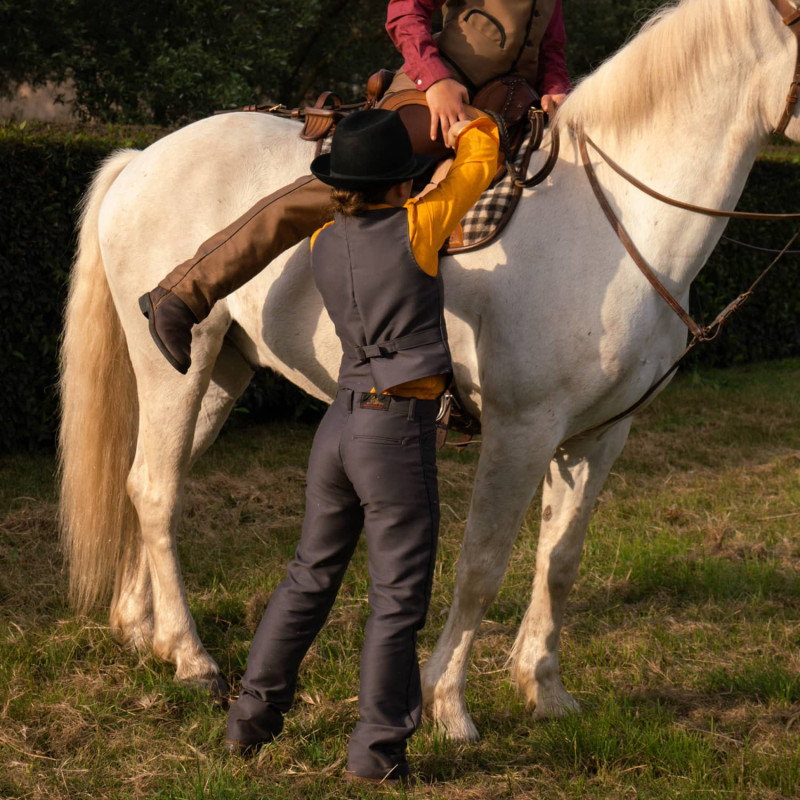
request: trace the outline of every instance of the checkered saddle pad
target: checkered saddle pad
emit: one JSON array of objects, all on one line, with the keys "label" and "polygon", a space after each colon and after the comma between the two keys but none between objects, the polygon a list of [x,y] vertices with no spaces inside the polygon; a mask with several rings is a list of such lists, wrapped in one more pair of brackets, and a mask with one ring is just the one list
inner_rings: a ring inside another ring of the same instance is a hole
[{"label": "checkered saddle pad", "polygon": [[[507,168],[500,179],[489,187],[462,219],[460,227],[451,238],[447,252],[456,252],[463,247],[473,247],[493,238],[496,230],[504,218],[511,210],[511,203],[521,190],[514,183],[514,177]],[[524,135],[515,157],[514,166],[516,172],[520,172],[524,166],[525,157],[533,131],[530,123],[526,123]]]},{"label": "checkered saddle pad", "polygon": [[[509,214],[513,212],[512,203],[520,196],[521,188],[516,186],[511,171],[505,169],[500,178],[489,187],[463,218],[458,228],[451,237],[446,249],[445,253],[455,253],[487,244],[495,237],[498,227]],[[525,156],[530,157],[528,150],[530,140],[534,133],[532,123],[526,122],[523,136],[515,155],[514,165],[516,173],[523,173],[527,165]],[[330,148],[331,136],[327,136],[321,143],[320,152],[328,152]]]}]

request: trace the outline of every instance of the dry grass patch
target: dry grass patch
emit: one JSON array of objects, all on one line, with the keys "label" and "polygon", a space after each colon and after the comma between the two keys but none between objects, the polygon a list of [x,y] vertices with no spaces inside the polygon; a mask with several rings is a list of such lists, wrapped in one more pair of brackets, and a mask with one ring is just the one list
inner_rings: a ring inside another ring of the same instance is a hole
[{"label": "dry grass patch", "polygon": [[[675,797],[786,798],[800,795],[800,362],[789,362],[682,379],[636,421],[630,441],[601,497],[587,537],[584,560],[568,607],[561,659],[564,682],[584,707],[582,716],[534,724],[509,678],[507,658],[530,594],[540,510],[535,500],[525,519],[500,593],[479,630],[468,674],[467,701],[484,739],[473,744],[454,743],[428,723],[411,742],[411,759],[423,782],[407,796],[450,799]],[[111,638],[104,613],[77,619],[66,606],[66,578],[58,549],[51,463],[26,456],[0,464],[0,798],[53,798],[280,800],[398,796],[393,790],[352,786],[341,781],[349,732],[357,717],[358,657],[367,612],[365,548],[360,547],[329,622],[303,665],[297,703],[287,719],[286,734],[251,762],[227,758],[221,747],[225,718],[197,689],[175,684],[172,668],[143,653],[124,652]],[[190,604],[201,636],[226,672],[234,679],[241,674],[253,631],[296,543],[302,521],[306,461],[313,427],[286,425],[229,432],[201,463],[189,483],[179,545]],[[430,651],[446,617],[478,452],[447,449],[440,459],[442,507],[441,549],[429,622],[419,641],[423,659]]]}]

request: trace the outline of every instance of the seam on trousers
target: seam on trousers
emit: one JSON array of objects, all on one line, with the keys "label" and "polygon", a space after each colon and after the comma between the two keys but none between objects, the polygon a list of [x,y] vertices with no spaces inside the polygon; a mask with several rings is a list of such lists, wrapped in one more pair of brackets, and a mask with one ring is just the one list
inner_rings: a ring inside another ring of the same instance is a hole
[{"label": "seam on trousers", "polygon": [[415,673],[414,665],[416,662],[416,672],[420,677],[420,703],[422,704],[422,698],[421,679],[417,649],[417,634],[415,629],[411,631],[413,659],[410,668],[406,686],[406,714],[408,718],[412,732],[416,730],[417,726],[412,716],[410,706],[410,690],[413,677]]},{"label": "seam on trousers", "polygon": [[[435,566],[436,552],[438,548],[438,534],[435,548],[432,543],[430,550],[430,555],[427,574],[430,578],[426,585],[426,594],[425,598],[426,604],[426,620],[427,618],[427,611],[430,604],[432,589],[432,579]],[[423,447],[422,422],[420,419],[419,426],[419,449],[420,461],[424,479],[425,477],[425,465],[423,453]],[[427,478],[424,482],[427,496],[429,515],[433,523],[432,504]],[[431,532],[433,532],[433,526],[431,523]]]},{"label": "seam on trousers", "polygon": [[210,256],[216,252],[238,234],[256,217],[272,205],[276,201],[289,196],[296,191],[306,186],[314,180],[313,176],[309,176],[308,180],[277,198],[272,199],[267,205],[260,207],[244,220],[240,226],[221,242],[211,250],[195,260],[186,272],[174,283],[169,287],[164,287],[171,291],[177,286],[185,280],[192,270]]},{"label": "seam on trousers", "polygon": [[[431,597],[433,573],[435,565],[436,552],[438,548],[433,545],[433,519],[431,498],[426,473],[423,449],[423,420],[419,418],[418,423],[419,436],[418,441],[418,450],[427,499],[427,504],[430,523],[429,528],[431,535],[429,542],[429,557],[426,578],[425,601],[425,619],[427,620]],[[410,686],[414,672],[413,664],[406,686],[406,712],[413,729],[417,727],[410,712]],[[413,629],[412,634],[412,641],[414,657],[417,664],[417,672],[420,672],[418,655],[416,647],[417,639],[417,629]],[[424,705],[424,700],[422,696],[421,675],[420,676],[420,703]],[[438,534],[436,540],[438,546]]]}]

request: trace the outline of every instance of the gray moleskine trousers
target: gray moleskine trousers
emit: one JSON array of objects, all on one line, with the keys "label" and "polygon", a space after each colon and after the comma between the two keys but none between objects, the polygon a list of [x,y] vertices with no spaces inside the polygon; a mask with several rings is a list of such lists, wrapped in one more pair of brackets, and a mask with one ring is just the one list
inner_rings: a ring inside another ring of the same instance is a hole
[{"label": "gray moleskine trousers", "polygon": [[305,516],[301,539],[283,582],[275,589],[252,643],[239,697],[228,713],[227,739],[245,744],[257,744],[277,736],[294,696],[300,663],[329,613],[363,527],[368,551],[370,616],[366,624],[361,661],[358,722],[349,742],[348,770],[364,777],[402,776],[409,772],[405,757],[406,741],[420,723],[422,700],[415,636],[424,624],[429,603],[439,526],[438,490],[435,457],[435,420],[439,401],[365,395],[342,388],[323,419],[315,437],[308,466]]}]

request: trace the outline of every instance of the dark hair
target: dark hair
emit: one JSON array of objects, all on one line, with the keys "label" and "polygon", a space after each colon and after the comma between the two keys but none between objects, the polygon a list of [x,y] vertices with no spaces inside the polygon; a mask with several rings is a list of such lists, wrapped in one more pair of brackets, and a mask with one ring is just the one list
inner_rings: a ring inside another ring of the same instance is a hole
[{"label": "dark hair", "polygon": [[331,201],[334,212],[346,216],[357,216],[363,213],[367,206],[383,202],[388,191],[395,183],[386,183],[359,190],[340,188],[333,188],[331,192]]}]

